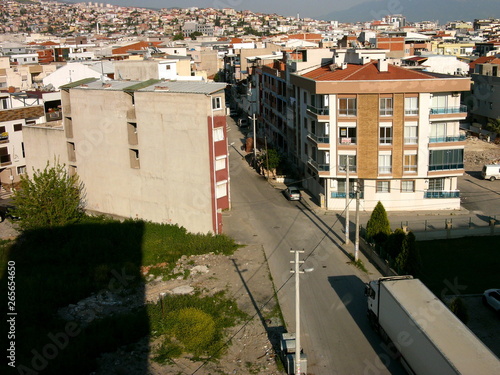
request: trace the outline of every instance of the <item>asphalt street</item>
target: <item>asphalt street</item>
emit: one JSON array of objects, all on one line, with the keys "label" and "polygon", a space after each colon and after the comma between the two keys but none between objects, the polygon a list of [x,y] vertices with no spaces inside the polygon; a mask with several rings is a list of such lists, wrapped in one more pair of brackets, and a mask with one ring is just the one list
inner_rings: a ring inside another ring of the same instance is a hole
[{"label": "asphalt street", "polygon": [[304,268],[315,268],[312,272],[301,275],[301,325],[302,347],[307,357],[307,372],[317,375],[354,374],[404,374],[403,368],[393,358],[377,334],[371,330],[366,317],[366,300],[364,294],[364,283],[381,275],[367,261],[368,275],[349,263],[348,251],[352,253],[352,244],[345,247],[342,221],[334,214],[320,215],[306,202],[290,202],[282,194],[281,190],[274,187],[252,169],[244,159],[240,147],[244,139],[241,133],[232,120],[228,119],[230,150],[231,198],[231,210],[224,213],[224,232],[243,244],[258,244],[264,248],[288,331],[295,332],[295,287],[294,276],[291,272],[293,256],[290,250],[303,249]]}]

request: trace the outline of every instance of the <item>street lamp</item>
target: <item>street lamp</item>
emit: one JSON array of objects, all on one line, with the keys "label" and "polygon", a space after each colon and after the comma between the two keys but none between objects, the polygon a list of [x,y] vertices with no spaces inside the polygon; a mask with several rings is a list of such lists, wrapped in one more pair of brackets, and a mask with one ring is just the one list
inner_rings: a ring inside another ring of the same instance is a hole
[{"label": "street lamp", "polygon": [[300,279],[299,274],[306,272],[311,272],[315,269],[309,268],[300,271],[300,264],[305,263],[299,260],[299,254],[304,253],[304,250],[289,250],[295,253],[295,260],[290,262],[295,264],[295,269],[290,271],[295,274],[296,298],[295,310],[296,308],[296,322],[295,345],[295,375],[301,375],[301,354],[300,331]]}]

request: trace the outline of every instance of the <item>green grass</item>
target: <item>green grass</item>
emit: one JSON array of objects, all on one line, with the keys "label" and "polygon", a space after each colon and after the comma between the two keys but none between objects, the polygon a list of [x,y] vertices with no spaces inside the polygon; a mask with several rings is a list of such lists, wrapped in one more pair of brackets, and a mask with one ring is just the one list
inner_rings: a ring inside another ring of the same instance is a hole
[{"label": "green grass", "polygon": [[439,297],[444,294],[472,294],[481,293],[490,288],[498,288],[500,284],[499,274],[500,266],[500,236],[484,236],[480,237],[468,237],[457,239],[422,241],[416,243],[421,261],[421,270],[418,276],[429,288],[435,294]]},{"label": "green grass", "polygon": [[[7,306],[7,275],[5,271],[7,262],[14,261],[16,270],[16,309],[20,322],[16,327],[16,362],[29,367],[33,359],[33,351],[40,353],[51,343],[49,335],[65,332],[67,322],[62,320],[57,313],[58,309],[77,302],[93,294],[111,290],[120,295],[129,295],[132,290],[145,288],[141,267],[166,263],[169,271],[182,255],[196,255],[211,252],[218,254],[232,254],[238,247],[230,237],[205,234],[192,234],[177,226],[156,224],[135,220],[121,222],[101,217],[87,218],[78,224],[55,228],[27,231],[16,241],[0,241],[0,274],[2,278],[0,289],[4,306]],[[95,370],[95,358],[101,353],[114,351],[119,347],[133,343],[150,334],[158,324],[155,306],[139,308],[131,311],[92,321],[87,327],[76,322],[78,334],[71,338],[67,346],[60,350],[57,356],[48,362],[43,374],[87,374]],[[173,312],[181,306],[198,308],[215,321],[214,342],[219,343],[225,328],[234,323],[239,316],[239,311],[233,302],[221,296],[217,297],[217,303],[200,298],[201,302],[195,302],[200,296],[179,297],[168,300],[168,310]],[[192,346],[186,345],[180,341],[180,349],[171,347],[163,353],[173,355],[181,351],[192,350]],[[4,347],[8,347],[4,334]],[[210,301],[215,305],[210,310]],[[208,355],[203,351],[197,354]]]}]

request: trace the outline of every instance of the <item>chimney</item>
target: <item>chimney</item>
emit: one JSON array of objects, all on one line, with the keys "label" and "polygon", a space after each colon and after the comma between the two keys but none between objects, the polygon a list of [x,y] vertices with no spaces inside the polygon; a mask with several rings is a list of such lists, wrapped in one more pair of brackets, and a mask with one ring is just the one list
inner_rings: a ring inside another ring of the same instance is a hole
[{"label": "chimney", "polygon": [[387,59],[378,59],[377,66],[379,72],[388,72],[388,64]]}]

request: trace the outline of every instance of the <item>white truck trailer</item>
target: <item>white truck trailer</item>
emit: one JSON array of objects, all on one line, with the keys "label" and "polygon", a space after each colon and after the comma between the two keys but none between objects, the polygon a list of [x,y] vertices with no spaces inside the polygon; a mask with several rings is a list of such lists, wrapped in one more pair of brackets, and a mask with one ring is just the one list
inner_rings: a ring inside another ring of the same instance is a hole
[{"label": "white truck trailer", "polygon": [[395,348],[397,356],[408,373],[419,375],[446,375],[450,374],[477,375],[487,375],[500,374],[500,361],[422,282],[410,276],[397,276],[380,278],[367,283],[365,292],[368,302],[368,316],[371,323],[374,328],[386,342],[391,343],[390,347]]}]

